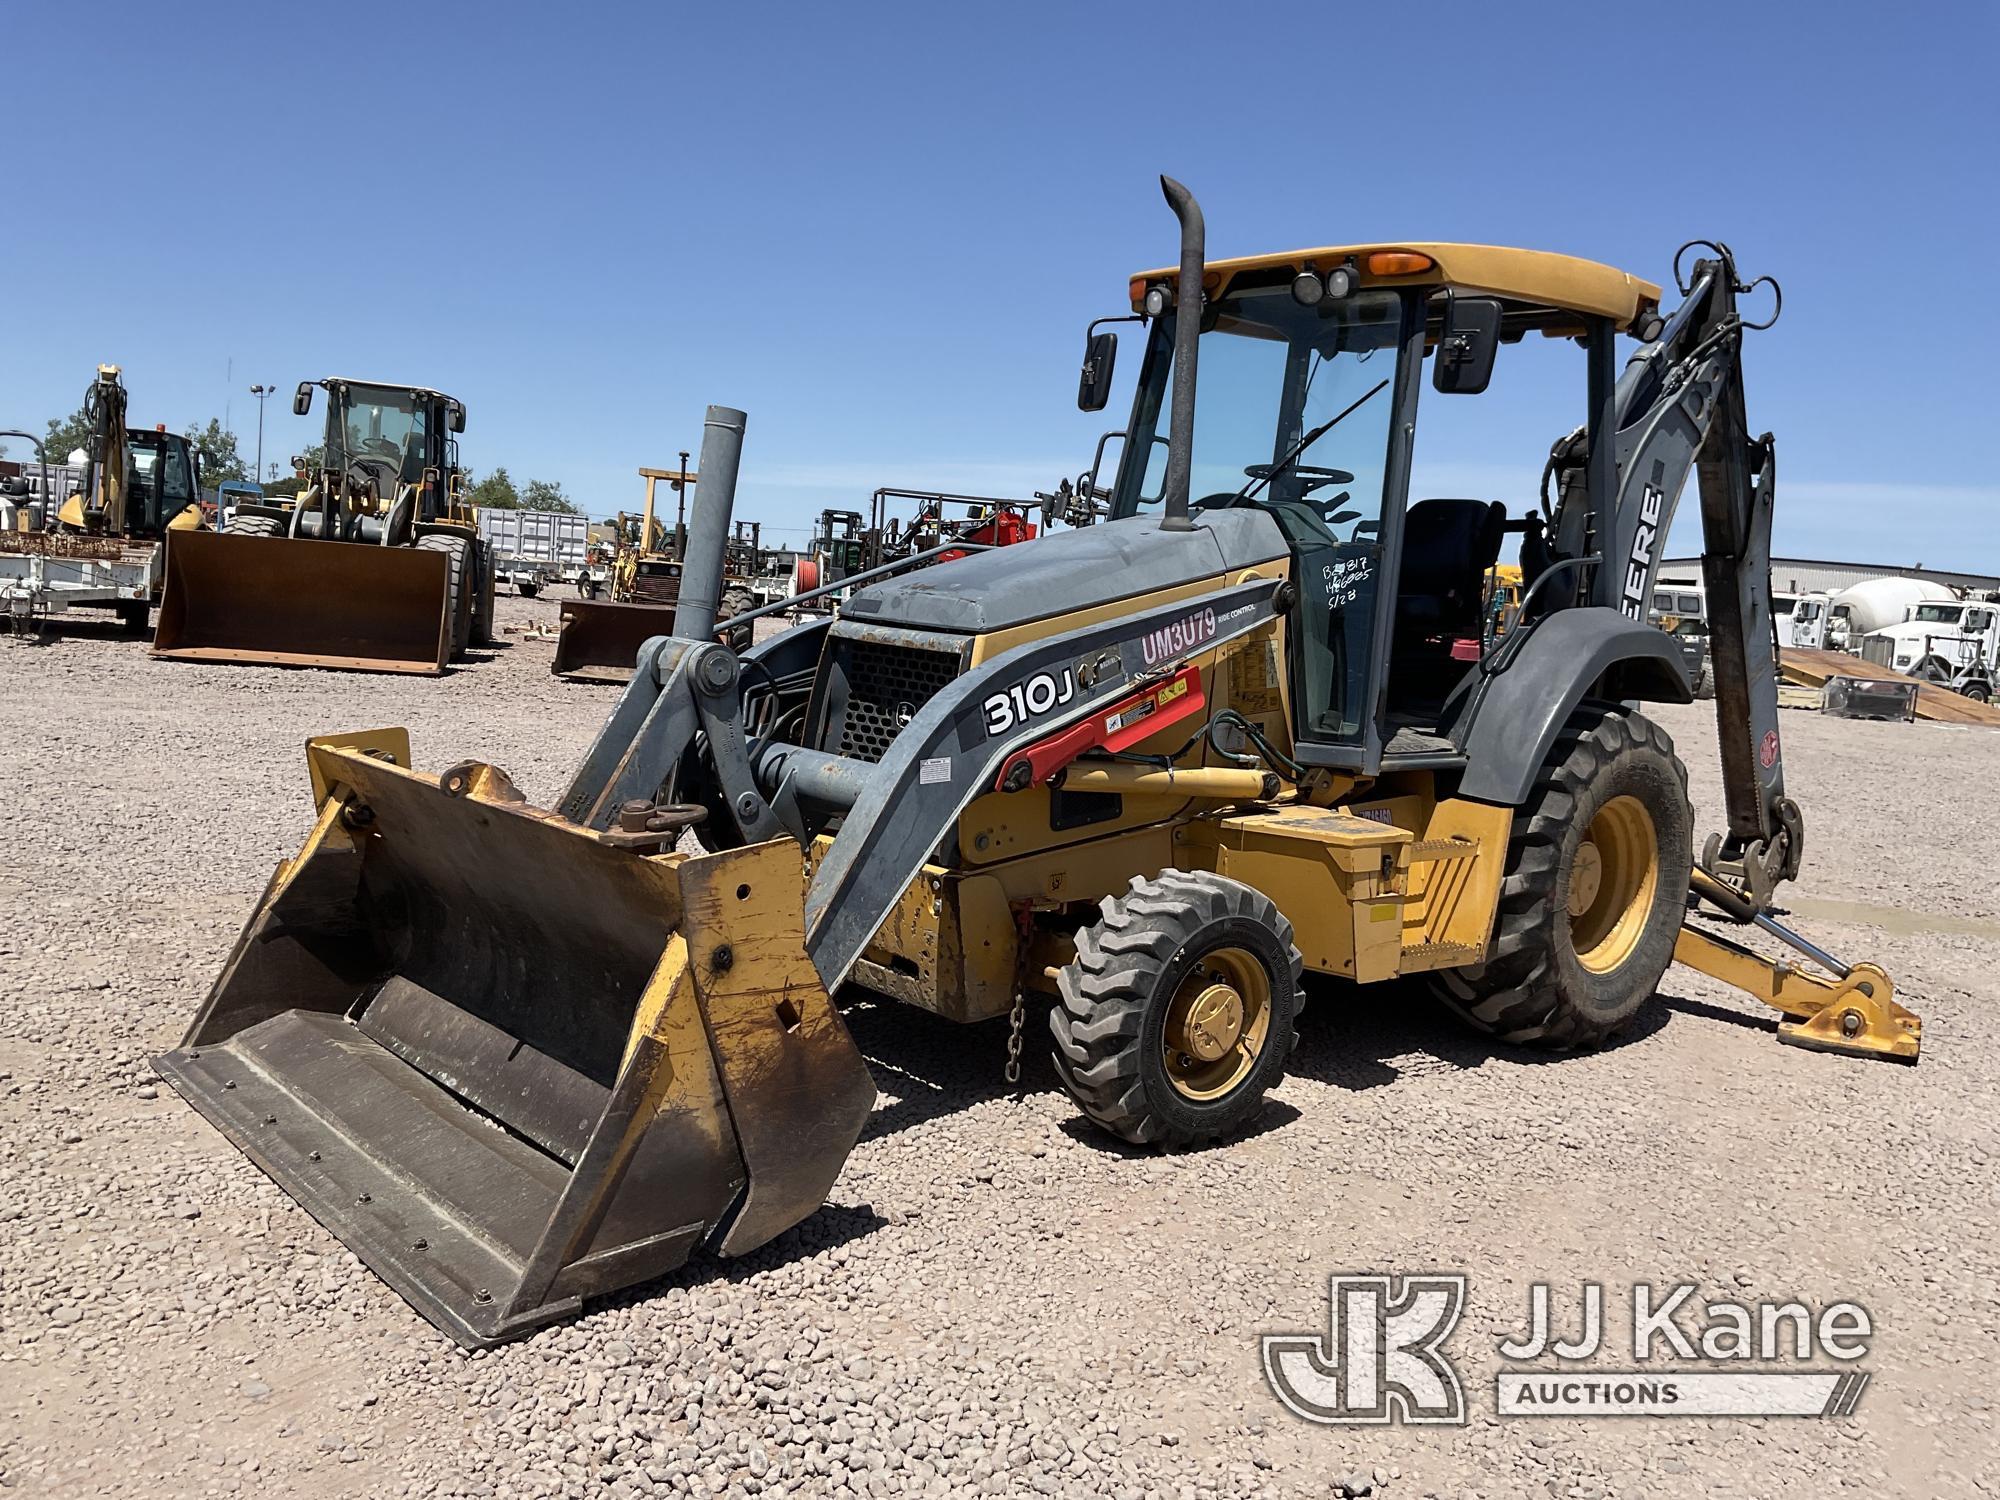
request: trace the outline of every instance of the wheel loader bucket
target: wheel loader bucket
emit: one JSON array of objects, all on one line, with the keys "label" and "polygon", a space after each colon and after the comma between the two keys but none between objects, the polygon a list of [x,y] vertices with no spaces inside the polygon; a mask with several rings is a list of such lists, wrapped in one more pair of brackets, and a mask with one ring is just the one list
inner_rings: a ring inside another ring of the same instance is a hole
[{"label": "wheel loader bucket", "polygon": [[558,639],[551,671],[561,676],[585,676],[602,680],[626,680],[633,674],[639,649],[648,638],[672,634],[676,611],[673,605],[618,603],[577,600],[562,603]]},{"label": "wheel loader bucket", "polygon": [[583,1301],[679,1268],[700,1245],[740,1255],[806,1218],[823,1202],[875,1101],[870,1075],[803,950],[801,853],[789,840],[708,856],[644,854],[527,805],[493,768],[467,764],[436,778],[407,771],[407,736],[384,730],[310,746],[321,816],[302,852],[279,867],[181,1046],[157,1061],[163,1078],[433,1324],[467,1347],[484,1347],[577,1311]]},{"label": "wheel loader bucket", "polygon": [[405,547],[182,530],[169,537],[160,614],[151,654],[173,659],[271,664],[408,673],[442,673],[451,645],[446,557],[441,553]]}]

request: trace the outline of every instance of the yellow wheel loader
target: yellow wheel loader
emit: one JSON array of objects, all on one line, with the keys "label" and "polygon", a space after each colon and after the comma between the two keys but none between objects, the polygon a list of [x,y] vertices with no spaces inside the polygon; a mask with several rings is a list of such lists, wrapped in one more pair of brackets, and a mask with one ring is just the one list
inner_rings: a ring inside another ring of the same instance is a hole
[{"label": "yellow wheel loader", "polygon": [[188,438],[159,427],[135,430],[127,426],[127,395],[119,366],[101,364],[85,393],[82,410],[91,425],[84,449],[86,469],[81,490],[65,497],[53,493],[42,443],[26,431],[4,434],[29,440],[42,460],[40,492],[26,504],[4,495],[7,524],[0,526],[0,619],[16,630],[37,628],[40,620],[77,608],[113,610],[126,632],[143,633],[163,585],[162,549],[169,535],[202,529],[200,452]]},{"label": "yellow wheel loader", "polygon": [[153,655],[173,659],[437,674],[469,648],[493,641],[494,558],[479,536],[475,509],[461,500],[456,435],[465,430],[464,404],[436,390],[337,379],[300,383],[292,405],[297,416],[309,414],[316,386],[328,394],[323,448],[295,501],[241,504],[223,530],[170,545]]},{"label": "yellow wheel loader", "polygon": [[[644,511],[637,519],[620,513],[616,526],[617,544],[611,567],[608,600],[579,598],[561,605],[558,639],[550,670],[556,675],[619,681],[629,679],[645,641],[677,630],[675,608],[680,597],[686,534],[686,488],[697,476],[685,470],[685,453],[681,470],[639,469],[646,486]],[[753,540],[732,541],[726,552],[724,588],[717,618],[725,621],[754,609],[756,601],[750,585],[758,569],[758,550]],[[655,519],[656,486],[664,480],[679,498],[679,514],[671,533]],[[748,626],[723,632],[721,637],[738,650],[751,642]]]},{"label": "yellow wheel loader", "polygon": [[[1804,822],[1786,793],[1768,640],[1773,444],[1744,425],[1738,273],[1727,249],[1701,246],[1667,318],[1654,285],[1601,265],[1539,252],[1449,244],[1354,245],[1204,263],[1200,212],[1185,188],[1163,184],[1182,225],[1181,264],[1129,282],[1145,348],[1118,464],[1080,489],[1112,496],[1105,522],[858,587],[840,611],[736,653],[712,638],[743,414],[711,408],[674,636],[646,642],[634,678],[562,796],[540,808],[484,763],[420,774],[399,731],[322,738],[308,752],[320,819],[304,850],[279,869],[183,1044],[158,1064],[179,1091],[437,1325],[471,1345],[500,1339],[679,1265],[700,1246],[737,1254],[813,1212],[867,1117],[875,1091],[831,997],[875,993],[967,1022],[1007,1016],[1017,1056],[1030,993],[1048,997],[1055,1068],[1081,1111],[1121,1139],[1182,1148],[1225,1136],[1257,1114],[1292,1052],[1305,972],[1353,984],[1419,975],[1446,1008],[1505,1042],[1582,1048],[1615,1036],[1677,959],[1743,988],[1782,1013],[1782,1041],[1912,1061],[1921,1030],[1879,967],[1838,962],[1770,918],[1773,890],[1799,870]],[[1588,422],[1558,446],[1542,513],[1513,516],[1497,500],[1410,496],[1420,403],[1472,398],[1523,338],[1570,340]],[[1699,470],[1728,824],[1696,855],[1683,765],[1643,705],[1691,698],[1678,650],[1643,618],[1659,549],[1689,470]],[[1523,600],[1504,637],[1490,632],[1481,585],[1508,535],[1520,536]],[[1691,894],[1800,955],[1779,963],[1686,917]],[[1093,328],[1079,404],[1104,407],[1116,344]]]}]

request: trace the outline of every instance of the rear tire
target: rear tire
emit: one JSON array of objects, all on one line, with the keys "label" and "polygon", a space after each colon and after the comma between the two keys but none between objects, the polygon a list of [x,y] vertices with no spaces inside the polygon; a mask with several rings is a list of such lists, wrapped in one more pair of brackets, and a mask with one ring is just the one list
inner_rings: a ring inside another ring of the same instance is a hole
[{"label": "rear tire", "polygon": [[447,584],[446,605],[449,622],[450,659],[462,658],[470,639],[473,620],[471,599],[466,585],[470,576],[472,545],[467,538],[453,534],[433,533],[419,537],[415,545],[417,550],[441,553],[447,558]]},{"label": "rear tire", "polygon": [[1673,952],[1685,904],[1692,857],[1686,772],[1665,732],[1641,715],[1595,706],[1572,715],[1545,762],[1527,800],[1515,813],[1492,942],[1486,963],[1432,975],[1433,992],[1472,1026],[1507,1041],[1559,1048],[1593,1046],[1612,1036],[1654,994]]},{"label": "rear tire", "polygon": [[522,598],[536,598],[539,593],[539,586],[531,583],[517,584],[517,591]]},{"label": "rear tire", "polygon": [[1991,690],[1988,685],[1983,682],[1973,682],[1965,685],[1960,691],[1961,695],[1974,702],[1981,703],[1988,703],[1991,699]]},{"label": "rear tire", "polygon": [[1154,878],[1134,877],[1126,894],[1103,899],[1100,920],[1078,931],[1076,958],[1058,974],[1059,1004],[1051,1011],[1055,1069],[1068,1092],[1097,1124],[1126,1141],[1188,1147],[1221,1136],[1258,1116],[1295,1046],[1302,963],[1290,924],[1267,897],[1249,886],[1213,874],[1167,871]]},{"label": "rear tire", "polygon": [[238,515],[230,519],[222,528],[221,534],[266,537],[279,537],[285,535],[283,523],[274,518],[261,515]]}]

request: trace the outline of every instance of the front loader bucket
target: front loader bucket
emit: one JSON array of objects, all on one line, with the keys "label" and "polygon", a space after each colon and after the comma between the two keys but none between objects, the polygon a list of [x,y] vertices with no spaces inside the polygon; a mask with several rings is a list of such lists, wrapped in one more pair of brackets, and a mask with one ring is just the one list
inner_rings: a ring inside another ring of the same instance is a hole
[{"label": "front loader bucket", "polygon": [[152,654],[165,658],[432,674],[444,671],[451,644],[446,556],[440,552],[348,542],[260,537],[191,530],[173,533],[168,541],[163,592]]},{"label": "front loader bucket", "polygon": [[484,1347],[577,1311],[583,1300],[671,1272],[705,1242],[726,1256],[750,1251],[813,1213],[829,1190],[875,1101],[867,1069],[803,951],[801,854],[790,840],[701,857],[640,854],[527,805],[491,767],[457,767],[440,781],[393,765],[378,733],[368,749],[311,747],[322,813],[302,853],[280,866],[181,1046],[156,1064],[183,1096],[414,1307],[464,1346]]},{"label": "front loader bucket", "polygon": [[627,680],[633,674],[640,646],[650,637],[671,635],[677,607],[670,605],[617,603],[576,600],[562,603],[558,638],[552,670],[555,674],[586,676],[603,680]]}]

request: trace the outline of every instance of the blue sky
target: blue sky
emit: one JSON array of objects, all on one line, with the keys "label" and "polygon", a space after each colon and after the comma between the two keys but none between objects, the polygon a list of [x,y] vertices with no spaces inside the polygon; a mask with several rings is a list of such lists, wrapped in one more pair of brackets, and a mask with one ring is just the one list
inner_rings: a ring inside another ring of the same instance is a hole
[{"label": "blue sky", "polygon": [[[638,503],[636,469],[697,446],[706,402],[750,412],[739,513],[791,528],[884,484],[1023,494],[1082,468],[1103,421],[1072,404],[1084,324],[1121,308],[1127,273],[1172,259],[1175,233],[1155,180],[1169,170],[1201,196],[1213,255],[1372,239],[1485,240],[1593,256],[1663,283],[1674,247],[1697,234],[1729,240],[1746,271],[1784,281],[1785,319],[1749,345],[1751,424],[1779,435],[1781,551],[2000,570],[1991,362],[1980,308],[1995,246],[1995,6],[1642,7],[788,6],[60,6],[41,0],[11,17],[7,129],[16,209],[40,191],[52,212],[12,215],[0,246],[0,426],[32,427],[73,408],[97,361],[124,365],[135,419],[181,425],[225,412],[250,451],[257,419],[247,386],[343,373],[442,386],[467,400],[466,463],[555,479],[596,514]],[[1581,358],[1503,352],[1492,396],[1419,433],[1421,488],[1528,503],[1546,446],[1580,416]],[[311,438],[281,399],[268,407],[267,462]]]}]

